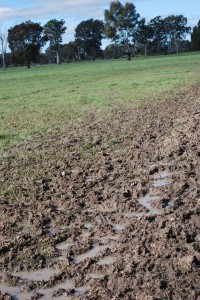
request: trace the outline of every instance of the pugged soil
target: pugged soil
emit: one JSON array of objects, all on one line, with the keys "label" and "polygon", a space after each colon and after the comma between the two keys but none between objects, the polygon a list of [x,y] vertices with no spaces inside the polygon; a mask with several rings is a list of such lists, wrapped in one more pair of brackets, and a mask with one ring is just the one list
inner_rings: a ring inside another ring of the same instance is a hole
[{"label": "pugged soil", "polygon": [[1,149],[0,240],[0,299],[55,299],[150,300],[177,300],[200,299],[200,128],[200,85],[195,85],[188,92],[180,93],[168,100],[147,106],[136,108],[124,105],[117,105],[103,115],[89,108],[86,117],[78,120],[74,128],[66,125],[66,130],[62,132],[58,129],[53,133],[38,136],[28,141]]}]

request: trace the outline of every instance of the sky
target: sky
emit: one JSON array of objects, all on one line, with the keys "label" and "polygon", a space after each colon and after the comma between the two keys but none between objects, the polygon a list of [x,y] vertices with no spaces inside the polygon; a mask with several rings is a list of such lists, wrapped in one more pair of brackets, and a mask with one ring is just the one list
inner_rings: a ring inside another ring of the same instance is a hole
[{"label": "sky", "polygon": [[[10,28],[24,21],[30,20],[35,22],[39,22],[42,26],[48,21],[52,19],[64,19],[66,23],[67,28],[66,32],[63,36],[63,43],[67,43],[74,40],[74,30],[79,23],[90,18],[103,20],[104,16],[104,10],[109,8],[109,4],[112,0],[0,0],[0,31],[5,32]],[[200,18],[200,0],[133,0],[135,1],[128,0],[124,1],[120,0],[121,3],[129,2],[134,3],[137,11],[141,17],[145,17],[147,21],[159,15],[165,17],[171,14],[183,14],[188,20],[188,25],[192,27],[195,26]],[[106,45],[107,41],[104,41],[103,45]]]}]

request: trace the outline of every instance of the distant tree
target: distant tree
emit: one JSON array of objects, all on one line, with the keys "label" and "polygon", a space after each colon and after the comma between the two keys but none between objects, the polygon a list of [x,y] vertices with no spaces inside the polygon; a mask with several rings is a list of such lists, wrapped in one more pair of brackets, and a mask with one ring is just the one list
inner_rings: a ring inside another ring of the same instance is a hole
[{"label": "distant tree", "polygon": [[82,56],[82,58],[88,58],[93,60],[101,56],[102,52],[101,48],[103,36],[104,29],[104,25],[102,21],[99,20],[89,19],[85,21],[83,21],[79,24],[78,25],[75,30],[75,41],[79,48],[80,56]]},{"label": "distant tree", "polygon": [[153,33],[152,31],[152,27],[147,23],[146,24],[146,20],[144,18],[140,20],[137,27],[137,30],[135,31],[133,41],[137,42],[139,44],[143,45],[144,49],[144,53],[146,57],[147,55],[147,49],[148,45],[151,41]]},{"label": "distant tree", "polygon": [[79,48],[76,42],[74,41],[72,41],[67,44],[61,45],[61,47],[59,51],[59,55],[60,55],[62,61],[67,62],[72,61],[76,61],[80,60]]},{"label": "distant tree", "polygon": [[0,45],[2,57],[2,66],[4,71],[6,67],[5,57],[6,55],[7,43],[7,35],[3,33],[0,32]]},{"label": "distant tree", "polygon": [[104,55],[105,59],[116,59],[121,58],[124,54],[124,50],[122,45],[115,44],[111,44],[107,46],[106,47],[104,51]]},{"label": "distant tree", "polygon": [[166,31],[168,42],[169,48],[169,52],[173,52],[173,49],[174,47],[177,54],[179,52],[179,48],[180,42],[184,40],[187,34],[190,32],[191,28],[188,26],[187,25],[187,18],[182,15],[170,15],[164,19]]},{"label": "distant tree", "polygon": [[151,46],[155,48],[156,48],[156,52],[160,54],[162,53],[162,51],[167,43],[167,36],[165,22],[161,17],[162,16],[158,16],[150,20],[149,25],[152,32]]},{"label": "distant tree", "polygon": [[110,3],[110,7],[109,9],[104,11],[105,23],[105,36],[110,39],[115,43],[123,44],[127,55],[128,60],[131,60],[131,56],[132,52],[131,47],[131,42],[134,35],[134,32],[136,28],[138,23],[139,15],[136,11],[136,9],[133,3],[126,2],[123,6],[119,1],[113,1]]},{"label": "distant tree", "polygon": [[65,22],[62,18],[60,21],[53,19],[49,21],[44,25],[44,33],[49,41],[50,41],[50,46],[53,51],[55,51],[57,64],[59,64],[59,52],[60,46],[62,42],[62,36],[65,32],[67,28],[67,27],[64,26]]},{"label": "distant tree", "polygon": [[39,55],[41,48],[45,45],[46,41],[42,33],[43,29],[39,23],[35,23],[31,21],[27,21],[20,24],[10,28],[8,31],[8,41],[9,47],[11,50],[11,55],[12,59],[21,63],[25,62],[28,68],[30,68],[30,63],[36,60]]},{"label": "distant tree", "polygon": [[200,21],[199,19],[197,26],[194,27],[191,34],[191,46],[192,50],[200,50]]}]

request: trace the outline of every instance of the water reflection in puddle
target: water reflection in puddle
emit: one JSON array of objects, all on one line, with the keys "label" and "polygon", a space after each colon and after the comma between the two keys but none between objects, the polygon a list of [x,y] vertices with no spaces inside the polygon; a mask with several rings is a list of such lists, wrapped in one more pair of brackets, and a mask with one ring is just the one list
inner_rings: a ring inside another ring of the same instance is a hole
[{"label": "water reflection in puddle", "polygon": [[127,212],[122,214],[124,215],[124,216],[129,218],[130,216],[130,218],[135,217],[140,218],[138,217],[143,217],[143,216],[147,214],[145,213],[140,212],[142,213],[139,212]]},{"label": "water reflection in puddle", "polygon": [[161,197],[157,196],[151,196],[148,194],[146,194],[143,198],[139,199],[139,203],[143,206],[149,210],[153,212],[155,210],[153,210],[151,205],[151,201],[157,200]]},{"label": "water reflection in puddle", "polygon": [[108,240],[115,240],[115,241],[119,239],[119,235],[113,235],[109,236],[110,235],[99,238],[99,241],[103,243]]},{"label": "water reflection in puddle", "polygon": [[22,279],[26,279],[34,281],[42,281],[42,280],[46,281],[50,279],[50,277],[56,273],[56,270],[51,268],[46,268],[44,269],[32,271],[19,272],[15,272],[11,274],[14,276],[16,276],[22,278]]},{"label": "water reflection in puddle", "polygon": [[60,250],[64,250],[68,248],[72,245],[74,244],[64,241],[66,242],[63,242],[59,244],[56,245],[56,247]]},{"label": "water reflection in puddle", "polygon": [[[54,293],[60,289],[70,290],[75,288],[74,282],[70,280],[68,280],[51,288],[44,289],[40,289],[36,292],[43,294],[44,295],[40,298],[43,300],[48,300],[53,298],[53,293]],[[64,295],[63,296],[57,297],[54,298],[56,299],[71,299],[71,298]]]},{"label": "water reflection in puddle", "polygon": [[152,183],[152,186],[155,187],[161,187],[165,186],[169,184],[168,180],[164,179],[160,179],[162,180],[157,180]]},{"label": "water reflection in puddle", "polygon": [[93,228],[93,225],[90,223],[85,223],[84,226],[84,228],[89,229]]},{"label": "water reflection in puddle", "polygon": [[99,279],[104,277],[105,275],[101,273],[89,273],[88,276],[94,279]]},{"label": "water reflection in puddle", "polygon": [[171,175],[170,174],[170,173],[166,171],[163,171],[157,174],[152,175],[153,178],[156,179],[165,178]]},{"label": "water reflection in puddle", "polygon": [[96,263],[99,265],[107,265],[112,264],[116,262],[116,258],[113,256],[109,256],[105,257],[101,259]]},{"label": "water reflection in puddle", "polygon": [[113,224],[112,227],[113,230],[123,230],[125,227],[125,225],[115,224]]},{"label": "water reflection in puddle", "polygon": [[0,283],[0,291],[3,293],[7,293],[12,296],[12,299],[15,300],[23,300],[32,299],[30,298],[34,295],[31,293],[23,292],[19,286],[13,287],[15,286],[10,286],[3,283]]},{"label": "water reflection in puddle", "polygon": [[77,296],[81,295],[85,293],[87,289],[87,286],[80,286],[82,287],[78,287],[74,289],[75,291],[74,295]]},{"label": "water reflection in puddle", "polygon": [[92,249],[84,253],[79,255],[73,259],[74,263],[76,263],[76,264],[81,262],[86,259],[90,258],[94,258],[94,257],[98,256],[100,250],[104,248],[106,246],[104,245],[100,245],[102,246],[96,245],[94,245]]}]

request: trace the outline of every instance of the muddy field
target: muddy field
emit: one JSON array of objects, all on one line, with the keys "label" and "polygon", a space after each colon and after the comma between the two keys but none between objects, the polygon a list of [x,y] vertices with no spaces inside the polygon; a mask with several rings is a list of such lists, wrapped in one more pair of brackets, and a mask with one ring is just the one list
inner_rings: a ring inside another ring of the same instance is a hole
[{"label": "muddy field", "polygon": [[195,86],[185,94],[178,94],[172,99],[149,106],[133,109],[123,106],[114,107],[110,113],[104,116],[92,111],[77,123],[77,128],[42,136],[14,146],[9,146],[1,151],[1,183],[3,190],[0,200],[0,299],[71,299],[156,300],[170,299],[175,300],[200,300],[200,133],[200,86]]}]

